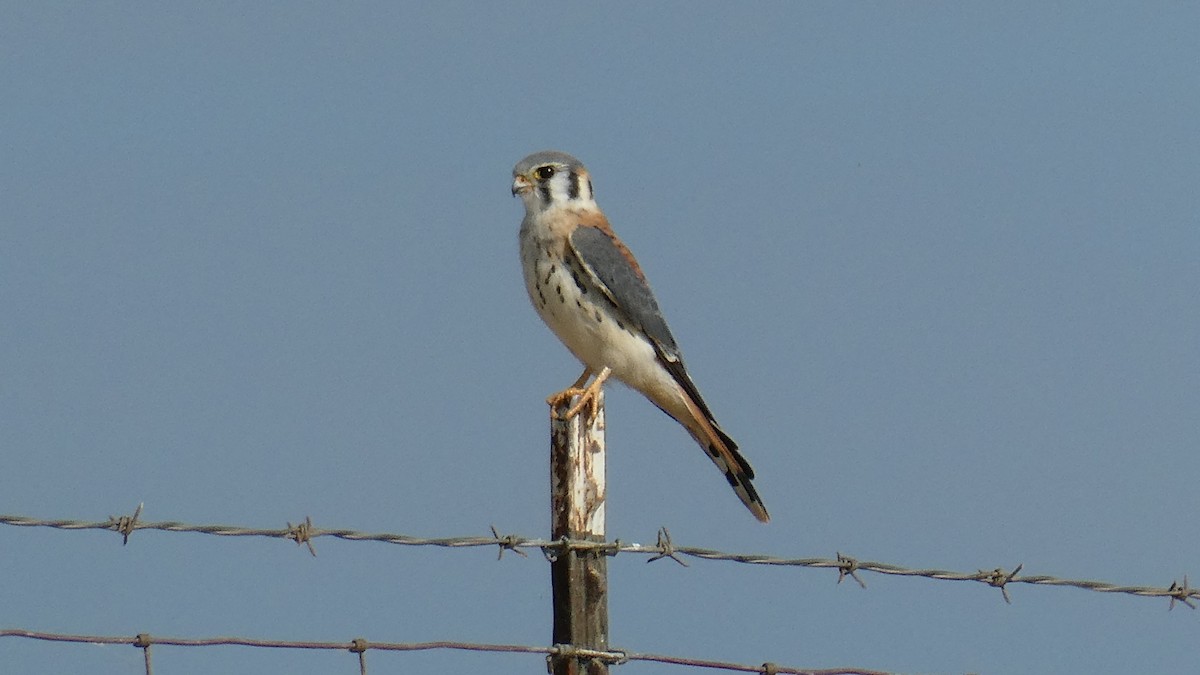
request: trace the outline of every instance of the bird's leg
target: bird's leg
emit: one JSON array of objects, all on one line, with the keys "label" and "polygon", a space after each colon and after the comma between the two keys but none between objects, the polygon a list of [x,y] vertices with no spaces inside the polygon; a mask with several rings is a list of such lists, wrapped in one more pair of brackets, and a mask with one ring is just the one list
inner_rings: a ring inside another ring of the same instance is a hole
[{"label": "bird's leg", "polygon": [[569,390],[581,390],[593,373],[590,367],[585,367],[584,371],[568,389]]},{"label": "bird's leg", "polygon": [[588,386],[583,388],[583,392],[580,395],[580,400],[566,412],[566,419],[570,419],[580,413],[584,407],[588,407],[588,419],[595,419],[596,415],[596,406],[600,401],[600,389],[604,388],[604,383],[612,373],[612,369],[605,365],[604,368]]},{"label": "bird's leg", "polygon": [[585,406],[589,407],[591,416],[595,416],[597,398],[604,383],[611,374],[611,369],[606,366],[591,384],[584,386],[593,373],[590,368],[586,368],[579,378],[569,387],[548,397],[546,402],[553,408],[578,396],[579,400],[567,411],[562,419],[570,419],[578,414]]},{"label": "bird's leg", "polygon": [[550,395],[546,400],[547,404],[552,407],[552,415],[557,407],[568,402],[574,397],[582,394],[586,390],[582,387],[593,374],[591,368],[585,367],[584,371],[574,383],[565,389]]},{"label": "bird's leg", "polygon": [[593,418],[596,416],[598,400],[603,384],[607,380],[611,373],[611,369],[607,365],[596,377],[591,384],[582,389],[579,395],[579,400],[566,413],[566,419],[570,419],[577,415],[586,407],[589,411],[589,418]]}]

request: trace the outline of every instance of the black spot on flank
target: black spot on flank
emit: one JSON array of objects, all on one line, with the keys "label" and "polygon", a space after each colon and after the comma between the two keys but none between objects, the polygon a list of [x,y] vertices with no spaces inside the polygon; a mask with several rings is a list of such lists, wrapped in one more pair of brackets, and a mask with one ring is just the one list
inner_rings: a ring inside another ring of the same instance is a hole
[{"label": "black spot on flank", "polygon": [[577,271],[572,270],[572,277],[575,284],[582,294],[587,294],[587,289],[585,285],[584,285]]},{"label": "black spot on flank", "polygon": [[603,318],[599,311],[594,311],[594,316],[595,320],[599,323],[603,323]]},{"label": "black spot on flank", "polygon": [[581,177],[577,172],[571,171],[569,176],[568,197],[573,200],[578,198],[580,193]]},{"label": "black spot on flank", "polygon": [[616,323],[619,329],[624,330],[626,328],[623,323],[619,320],[617,320]]},{"label": "black spot on flank", "polygon": [[581,310],[583,306],[580,300],[580,299],[577,298],[575,301],[578,308],[579,307]]}]

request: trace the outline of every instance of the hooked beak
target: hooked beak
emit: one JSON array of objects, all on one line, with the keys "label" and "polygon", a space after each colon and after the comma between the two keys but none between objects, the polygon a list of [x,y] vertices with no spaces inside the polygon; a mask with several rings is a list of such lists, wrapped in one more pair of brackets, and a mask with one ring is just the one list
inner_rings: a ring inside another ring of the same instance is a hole
[{"label": "hooked beak", "polygon": [[528,178],[522,175],[519,175],[514,178],[512,186],[512,194],[514,197],[525,193],[533,189],[533,185]]}]

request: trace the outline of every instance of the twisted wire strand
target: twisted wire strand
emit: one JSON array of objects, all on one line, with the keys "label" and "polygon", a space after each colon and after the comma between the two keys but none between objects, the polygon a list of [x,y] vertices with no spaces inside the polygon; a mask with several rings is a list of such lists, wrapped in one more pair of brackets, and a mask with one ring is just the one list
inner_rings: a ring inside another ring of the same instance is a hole
[{"label": "twisted wire strand", "polygon": [[1191,588],[1186,576],[1167,587],[1117,584],[1094,580],[1061,578],[1049,575],[1020,575],[1021,564],[1010,572],[1000,567],[967,572],[933,568],[911,568],[891,563],[860,560],[838,553],[836,558],[806,557],[802,558],[750,553],[734,553],[699,547],[675,545],[665,527],[660,531],[655,545],[620,542],[596,542],[567,539],[551,540],[499,534],[493,526],[491,536],[425,537],[393,533],[373,533],[350,529],[316,528],[308,517],[301,524],[278,528],[254,528],[217,524],[192,524],[176,521],[145,522],[140,520],[141,505],[131,516],[110,516],[107,521],[87,521],[68,519],[51,520],[15,515],[0,515],[0,524],[22,527],[41,527],[65,530],[102,530],[119,532],[127,544],[130,533],[140,530],[197,533],[220,536],[280,538],[306,545],[312,554],[317,555],[312,540],[328,537],[349,541],[370,541],[406,546],[428,546],[450,548],[499,547],[501,556],[506,549],[521,553],[527,550],[537,550],[550,557],[568,550],[597,550],[613,556],[622,553],[650,555],[648,562],[669,558],[686,565],[680,557],[758,565],[837,569],[840,581],[849,575],[865,588],[866,584],[856,574],[863,571],[886,575],[983,583],[1000,589],[1006,601],[1010,601],[1007,586],[1013,584],[1069,587],[1096,592],[1171,599],[1170,608],[1178,601],[1195,610],[1194,601],[1200,600],[1200,588]]},{"label": "twisted wire strand", "polygon": [[129,636],[62,634],[18,629],[1,629],[0,638],[13,637],[58,642],[100,644],[126,644],[147,650],[153,645],[184,647],[239,646],[246,647],[309,650],[332,650],[345,651],[360,655],[370,650],[387,651],[409,651],[452,650],[503,653],[537,654],[554,657],[592,658],[616,665],[633,661],[654,662],[667,664],[742,672],[796,675],[891,675],[887,672],[854,668],[805,669],[768,663],[756,665],[620,650],[599,650],[580,648],[569,645],[537,646],[513,644],[496,644],[453,641],[401,642],[374,642],[359,638],[348,641],[310,641],[257,639],[233,636],[201,638],[152,636],[145,633]]}]

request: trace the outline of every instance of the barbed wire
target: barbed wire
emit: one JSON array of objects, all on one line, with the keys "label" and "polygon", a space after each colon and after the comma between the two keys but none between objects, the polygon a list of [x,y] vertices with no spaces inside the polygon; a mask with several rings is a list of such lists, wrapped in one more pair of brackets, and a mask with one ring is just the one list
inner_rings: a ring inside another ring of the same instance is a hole
[{"label": "barbed wire", "polygon": [[368,650],[389,651],[413,651],[450,650],[507,653],[542,654],[548,659],[565,658],[595,659],[615,666],[630,662],[649,662],[771,675],[891,675],[887,672],[854,668],[813,669],[791,667],[768,662],[757,666],[737,663],[629,651],[617,649],[599,650],[581,648],[569,645],[538,646],[440,641],[406,643],[390,642],[371,642],[359,637],[347,642],[269,640],[237,637],[189,638],[151,636],[146,633],[128,636],[61,634],[18,629],[0,629],[0,637],[14,637],[45,641],[99,644],[127,644],[144,650],[147,675],[152,675],[151,646],[156,645],[184,647],[236,646],[279,649],[347,651],[358,655],[361,675],[367,674],[365,655]]},{"label": "barbed wire", "polygon": [[712,549],[674,544],[667,529],[660,528],[655,545],[620,542],[594,542],[564,538],[556,540],[529,538],[513,534],[501,535],[493,525],[492,536],[427,538],[393,533],[371,533],[348,529],[316,528],[308,517],[295,526],[289,522],[285,528],[251,528],[227,525],[196,525],[176,521],[146,522],[140,520],[142,508],[140,504],[132,515],[109,516],[108,521],[49,520],[13,515],[0,515],[0,524],[23,527],[42,527],[66,530],[105,530],[120,533],[126,545],[132,532],[140,530],[199,533],[220,536],[243,536],[287,539],[306,546],[312,555],[316,555],[313,539],[329,537],[350,541],[370,541],[407,546],[428,546],[454,548],[499,547],[499,558],[507,549],[526,556],[525,550],[539,550],[549,559],[569,550],[593,550],[612,556],[622,553],[651,555],[647,562],[669,558],[682,565],[688,565],[680,556],[755,565],[837,569],[839,583],[849,575],[865,590],[866,584],[857,573],[864,572],[947,581],[964,581],[982,583],[1000,590],[1005,601],[1011,603],[1007,587],[1011,584],[1072,587],[1088,591],[1170,599],[1169,610],[1178,602],[1195,609],[1194,601],[1200,600],[1200,588],[1191,588],[1186,574],[1181,581],[1173,580],[1168,587],[1121,585],[1100,581],[1062,578],[1048,575],[1020,575],[1024,564],[1018,564],[1010,572],[1001,567],[965,572],[933,568],[911,568],[895,564],[862,560],[836,552],[836,558],[789,558],[762,554],[730,553]]}]

